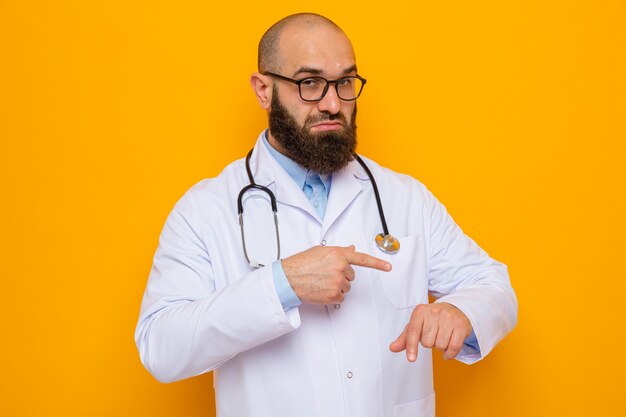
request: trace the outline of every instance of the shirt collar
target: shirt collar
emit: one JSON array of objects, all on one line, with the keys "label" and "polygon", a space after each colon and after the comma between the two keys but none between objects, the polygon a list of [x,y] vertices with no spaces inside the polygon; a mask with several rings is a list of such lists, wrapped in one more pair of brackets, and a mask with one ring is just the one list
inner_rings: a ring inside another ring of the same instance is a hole
[{"label": "shirt collar", "polygon": [[[269,144],[267,137],[268,131],[267,129],[262,136],[263,138],[263,142],[270,154],[289,175],[295,182],[300,189],[304,189],[305,182],[307,175],[310,171],[300,165],[288,157],[279,152]],[[324,175],[318,174],[327,192],[329,191],[331,183],[331,175]]]}]

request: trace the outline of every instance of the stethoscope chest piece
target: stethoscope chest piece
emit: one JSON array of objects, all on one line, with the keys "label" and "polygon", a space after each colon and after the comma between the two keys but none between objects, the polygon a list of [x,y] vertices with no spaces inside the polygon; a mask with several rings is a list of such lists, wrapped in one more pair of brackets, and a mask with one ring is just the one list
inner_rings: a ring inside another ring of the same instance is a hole
[{"label": "stethoscope chest piece", "polygon": [[394,253],[398,252],[400,248],[400,244],[399,240],[395,239],[392,235],[380,233],[380,234],[376,235],[375,240],[376,244],[380,250],[386,253]]}]

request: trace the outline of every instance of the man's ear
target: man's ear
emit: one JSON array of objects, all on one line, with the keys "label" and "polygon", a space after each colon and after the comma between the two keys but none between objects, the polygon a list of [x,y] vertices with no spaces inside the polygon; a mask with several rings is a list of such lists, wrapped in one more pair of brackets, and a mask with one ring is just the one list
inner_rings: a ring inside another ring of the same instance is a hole
[{"label": "man's ear", "polygon": [[262,108],[266,110],[269,109],[272,97],[272,90],[269,76],[264,75],[259,73],[253,73],[250,78],[250,83],[253,90]]}]

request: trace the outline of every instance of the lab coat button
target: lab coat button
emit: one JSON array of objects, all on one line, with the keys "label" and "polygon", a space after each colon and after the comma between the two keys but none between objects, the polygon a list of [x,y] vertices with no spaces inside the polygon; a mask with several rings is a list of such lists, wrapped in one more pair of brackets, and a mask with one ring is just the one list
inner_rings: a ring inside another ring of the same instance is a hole
[{"label": "lab coat button", "polygon": [[341,308],[341,305],[339,304],[334,304],[333,307],[337,310]]},{"label": "lab coat button", "polygon": [[327,244],[326,240],[322,240],[320,243],[321,246],[325,246]]},{"label": "lab coat button", "polygon": [[352,372],[348,372],[347,375],[347,377],[351,379],[353,377],[353,373]]}]

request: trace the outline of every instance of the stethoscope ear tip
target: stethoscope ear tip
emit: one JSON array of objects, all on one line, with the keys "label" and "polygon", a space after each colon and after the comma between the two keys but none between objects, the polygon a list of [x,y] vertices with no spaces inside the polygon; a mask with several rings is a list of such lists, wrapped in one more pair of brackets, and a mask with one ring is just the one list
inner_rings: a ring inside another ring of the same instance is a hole
[{"label": "stethoscope ear tip", "polygon": [[390,253],[392,254],[398,252],[400,248],[400,244],[399,240],[394,238],[392,235],[388,234],[379,233],[375,238],[375,242],[379,249],[386,253]]}]

